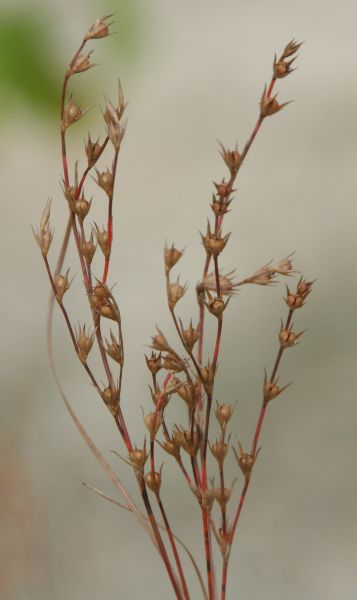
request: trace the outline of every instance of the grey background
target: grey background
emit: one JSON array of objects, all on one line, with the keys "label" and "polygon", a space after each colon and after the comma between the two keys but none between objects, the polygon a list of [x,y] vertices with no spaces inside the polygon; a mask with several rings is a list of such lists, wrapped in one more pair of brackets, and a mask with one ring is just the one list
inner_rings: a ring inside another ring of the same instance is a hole
[{"label": "grey background", "polygon": [[[144,434],[140,406],[149,409],[148,378],[143,356],[156,322],[175,340],[165,303],[162,251],[165,238],[187,248],[179,270],[191,286],[179,310],[184,319],[197,315],[193,289],[201,273],[204,258],[197,229],[204,229],[213,183],[226,172],[217,151],[217,138],[232,148],[237,138],[241,149],[253,126],[263,85],[269,78],[273,56],[293,37],[306,41],[299,54],[296,73],[278,83],[279,100],[296,100],[280,114],[266,121],[239,176],[238,189],[225,227],[234,232],[224,255],[224,266],[244,277],[272,258],[280,259],[295,250],[294,264],[309,279],[318,279],[307,305],[295,318],[297,330],[309,328],[301,344],[284,358],[281,381],[295,384],[270,406],[262,437],[262,449],[233,551],[228,596],[234,598],[278,600],[353,599],[356,593],[356,329],[355,325],[356,275],[355,145],[357,92],[355,50],[356,3],[352,2],[296,2],[180,1],[133,2],[140,21],[139,60],[134,67],[115,56],[111,39],[96,43],[96,57],[102,67],[86,74],[91,104],[100,104],[103,90],[114,96],[116,75],[120,74],[129,103],[127,136],[121,153],[115,211],[115,243],[111,275],[123,315],[127,356],[122,408],[139,444]],[[114,492],[75,430],[62,405],[49,370],[45,342],[48,283],[28,224],[36,224],[47,196],[52,196],[57,243],[64,223],[64,206],[58,183],[60,174],[60,151],[57,130],[21,106],[2,122],[1,161],[2,200],[1,239],[1,405],[0,478],[1,483],[0,596],[6,600],[93,600],[125,598],[172,598],[172,594],[156,553],[131,516],[91,494],[79,484],[84,480],[110,493]],[[283,285],[268,289],[246,288],[231,304],[226,319],[216,396],[221,401],[239,401],[232,424],[233,435],[249,446],[260,402],[263,368],[271,366],[276,349],[280,315],[284,315]],[[89,432],[132,490],[135,486],[129,469],[109,456],[112,448],[123,451],[109,417],[75,363],[60,317],[55,315],[56,360],[66,390]],[[78,2],[75,6],[66,0],[45,6],[56,36],[48,50],[59,55],[58,79],[88,24],[98,15],[115,10],[120,21],[120,3]],[[203,564],[199,513],[174,465],[165,458],[163,492],[174,526]],[[88,128],[100,132],[100,113],[95,109],[73,134],[71,151],[76,158]],[[84,301],[78,273],[69,296],[74,318],[78,318]],[[178,403],[170,409],[170,420],[180,419],[183,413]],[[37,13],[46,5],[32,1],[25,4]],[[101,219],[100,196],[94,213]],[[232,478],[237,474],[232,460],[229,470]]]}]

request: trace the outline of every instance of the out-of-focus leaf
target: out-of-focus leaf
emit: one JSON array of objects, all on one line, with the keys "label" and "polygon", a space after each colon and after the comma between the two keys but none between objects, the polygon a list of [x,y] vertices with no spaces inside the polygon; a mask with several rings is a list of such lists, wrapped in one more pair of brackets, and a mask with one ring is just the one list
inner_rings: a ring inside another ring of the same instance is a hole
[{"label": "out-of-focus leaf", "polygon": [[59,80],[58,71],[48,31],[44,24],[44,21],[37,16],[26,13],[14,13],[0,14],[0,105],[2,110],[10,108],[14,101],[18,103],[23,102],[48,113],[58,109]]}]

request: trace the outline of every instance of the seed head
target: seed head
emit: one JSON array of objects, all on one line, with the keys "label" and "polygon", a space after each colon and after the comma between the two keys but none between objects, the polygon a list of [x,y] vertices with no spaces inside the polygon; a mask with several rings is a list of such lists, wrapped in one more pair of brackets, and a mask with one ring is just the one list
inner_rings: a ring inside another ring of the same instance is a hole
[{"label": "seed head", "polygon": [[226,245],[231,234],[229,233],[222,237],[222,233],[220,229],[217,234],[212,233],[210,228],[210,224],[208,220],[207,228],[207,232],[205,236],[201,233],[202,242],[205,248],[208,255],[212,255],[216,257],[222,252]]},{"label": "seed head", "polygon": [[203,385],[207,394],[211,394],[212,393],[215,374],[215,370],[209,360],[208,361],[207,365],[200,370]]},{"label": "seed head", "polygon": [[93,39],[98,39],[106,37],[109,35],[109,28],[114,22],[106,23],[107,20],[113,16],[113,14],[110,14],[97,19],[95,21],[83,39],[86,41]]},{"label": "seed head", "polygon": [[212,478],[211,482],[212,488],[212,493],[214,498],[222,508],[225,508],[231,497],[234,485],[236,480],[234,480],[230,488],[229,488],[224,487],[223,490],[221,486],[217,487],[214,487],[214,482]]},{"label": "seed head", "polygon": [[129,451],[129,460],[132,465],[136,470],[141,471],[142,471],[144,465],[146,461],[148,456],[146,450],[146,443],[144,443],[144,445],[143,449],[139,449],[136,447],[133,449]]},{"label": "seed head", "polygon": [[184,364],[183,362],[177,354],[173,354],[171,353],[163,356],[163,360],[162,367],[167,370],[177,372],[181,372],[184,368]]},{"label": "seed head", "polygon": [[292,63],[295,61],[296,57],[289,61],[279,60],[278,62],[275,54],[275,56],[273,66],[273,70],[274,78],[276,79],[285,77],[295,70],[295,69],[291,68]]},{"label": "seed head", "polygon": [[159,472],[149,471],[145,476],[145,481],[150,490],[156,494],[159,494],[160,489],[161,485],[161,479],[162,465]]},{"label": "seed head", "polygon": [[260,105],[260,117],[263,118],[273,115],[279,111],[291,102],[291,101],[286,102],[280,105],[276,99],[278,95],[272,96],[267,96],[266,89],[266,84],[261,98]]},{"label": "seed head", "polygon": [[244,452],[243,448],[240,442],[238,442],[239,447],[239,451],[238,453],[234,447],[233,449],[234,453],[239,466],[243,473],[243,474],[248,481],[251,475],[252,470],[260,449],[259,448],[255,455]]},{"label": "seed head", "polygon": [[161,359],[161,353],[159,354],[154,353],[156,352],[151,352],[151,357],[149,357],[145,355],[146,361],[148,368],[153,375],[157,375],[155,374],[162,368]]},{"label": "seed head", "polygon": [[298,341],[305,331],[304,330],[296,334],[292,329],[293,325],[287,329],[284,328],[283,322],[281,322],[281,326],[279,336],[279,340],[281,348],[285,348],[294,346],[298,344]]},{"label": "seed head", "polygon": [[232,416],[235,408],[233,405],[225,404],[218,404],[218,401],[215,412],[215,415],[221,427],[222,431],[225,431],[227,423],[228,423]]},{"label": "seed head", "polygon": [[263,395],[265,405],[266,404],[271,400],[275,398],[281,394],[288,386],[289,388],[290,383],[280,388],[277,383],[278,379],[274,381],[268,381],[268,380],[266,372],[265,373],[263,391]]},{"label": "seed head", "polygon": [[99,137],[95,143],[91,139],[90,134],[88,134],[88,139],[86,143],[85,141],[85,149],[87,157],[88,163],[88,167],[90,167],[94,165],[98,159],[102,151],[102,147],[99,143]]},{"label": "seed head", "polygon": [[158,333],[156,336],[152,337],[152,342],[151,347],[155,350],[162,352],[166,351],[170,353],[172,352],[172,349],[168,343],[164,335],[158,327],[157,328]]},{"label": "seed head", "polygon": [[293,39],[286,45],[286,46],[283,52],[282,56],[280,60],[283,59],[287,58],[295,54],[302,44],[304,42],[298,43]]},{"label": "seed head", "polygon": [[110,255],[111,249],[111,245],[109,241],[109,238],[107,230],[103,229],[104,230],[100,230],[97,224],[94,224],[95,228],[94,232],[98,243],[102,251],[104,256],[108,259]]},{"label": "seed head", "polygon": [[[222,295],[235,295],[238,285],[238,283],[234,281],[232,276],[234,272],[233,270],[225,275],[219,274],[220,289]],[[196,290],[198,295],[202,294],[204,300],[205,293],[209,292],[213,292],[217,293],[216,284],[216,276],[214,272],[212,272],[208,275],[197,285]]]},{"label": "seed head", "polygon": [[79,323],[76,333],[76,338],[78,349],[78,354],[80,359],[82,363],[86,363],[89,354],[92,348],[94,340],[94,332],[90,333],[91,332],[86,330],[86,325],[81,326]]},{"label": "seed head", "polygon": [[216,440],[216,442],[212,444],[209,444],[210,449],[212,453],[212,454],[217,461],[220,466],[223,466],[224,461],[227,455],[229,448],[229,444],[223,441],[223,439],[219,439],[221,440]]},{"label": "seed head", "polygon": [[87,215],[89,211],[91,206],[92,200],[89,201],[85,199],[83,194],[82,192],[82,197],[77,200],[74,203],[73,209],[75,213],[79,218],[82,222]]},{"label": "seed head", "polygon": [[185,330],[181,321],[180,319],[180,326],[182,337],[184,341],[186,348],[191,352],[195,344],[198,340],[199,336],[199,333],[198,328],[193,328],[192,323],[192,319],[191,319],[189,327]]},{"label": "seed head", "polygon": [[175,389],[177,393],[187,404],[189,408],[193,408],[195,406],[197,399],[197,384],[191,384],[187,382],[179,383]]},{"label": "seed head", "polygon": [[192,457],[196,456],[199,446],[199,438],[197,430],[194,433],[190,430],[186,430],[182,428],[175,426],[173,433],[173,438],[174,442],[180,447],[188,454]]},{"label": "seed head", "polygon": [[36,241],[39,247],[44,258],[46,258],[53,239],[53,231],[50,226],[50,213],[51,201],[48,199],[42,214],[39,228],[37,234],[33,228],[33,233]]},{"label": "seed head", "polygon": [[231,150],[227,149],[220,143],[221,148],[220,153],[232,176],[235,176],[241,164],[241,155],[238,150],[238,146],[236,143],[235,149]]},{"label": "seed head", "polygon": [[98,186],[100,187],[107,193],[108,197],[112,197],[113,193],[114,177],[113,173],[108,169],[106,171],[102,172],[96,169],[97,179],[94,179]]},{"label": "seed head", "polygon": [[213,211],[217,217],[221,217],[222,216],[229,212],[229,208],[231,201],[231,200],[224,198],[219,197],[218,199],[213,193],[213,196],[212,203],[210,206]]},{"label": "seed head", "polygon": [[168,283],[167,288],[167,294],[168,302],[170,310],[173,310],[176,304],[184,295],[187,290],[187,283],[183,286],[179,283],[179,279],[178,277],[176,283]]},{"label": "seed head", "polygon": [[144,421],[147,428],[150,434],[150,438],[152,442],[155,438],[157,433],[162,423],[162,416],[160,412],[154,412],[148,413],[148,414],[144,416]]},{"label": "seed head", "polygon": [[184,252],[184,249],[180,250],[179,250],[172,245],[170,248],[165,244],[164,252],[164,256],[165,268],[166,273],[169,273],[170,271],[173,267],[181,258]]},{"label": "seed head", "polygon": [[116,339],[112,331],[110,331],[110,335],[111,341],[105,340],[106,344],[106,353],[116,362],[120,365],[122,366],[124,361],[124,357],[122,351],[122,349],[120,345]]},{"label": "seed head", "polygon": [[70,65],[67,70],[66,76],[69,77],[77,73],[83,72],[93,67],[95,65],[90,62],[90,57],[93,51],[92,49],[87,55],[79,54],[76,58]]},{"label": "seed head", "polygon": [[205,302],[205,304],[210,313],[218,318],[218,319],[222,317],[222,315],[228,304],[230,300],[230,296],[226,302],[221,298],[217,297],[211,298],[213,297],[209,297],[209,302]]},{"label": "seed head", "polygon": [[91,232],[89,240],[87,241],[81,237],[80,240],[80,248],[83,255],[85,259],[87,266],[90,267],[94,255],[96,250],[96,246],[94,242],[93,232]]},{"label": "seed head", "polygon": [[219,183],[213,182],[216,189],[217,194],[221,199],[225,198],[226,199],[230,196],[233,191],[232,186],[228,181],[227,183],[224,179]]},{"label": "seed head", "polygon": [[66,103],[64,108],[62,122],[61,127],[64,132],[69,126],[73,124],[79,120],[88,112],[89,108],[83,111],[80,106],[76,105],[72,100],[72,95]]},{"label": "seed head", "polygon": [[102,391],[101,394],[103,400],[114,417],[116,416],[118,411],[120,398],[119,397],[119,391],[116,386],[112,385],[113,386],[109,386]]},{"label": "seed head", "polygon": [[60,305],[62,303],[63,297],[67,290],[69,289],[70,285],[69,278],[68,280],[69,269],[68,269],[65,275],[57,274],[54,278],[54,286],[56,291],[55,294],[57,301]]}]

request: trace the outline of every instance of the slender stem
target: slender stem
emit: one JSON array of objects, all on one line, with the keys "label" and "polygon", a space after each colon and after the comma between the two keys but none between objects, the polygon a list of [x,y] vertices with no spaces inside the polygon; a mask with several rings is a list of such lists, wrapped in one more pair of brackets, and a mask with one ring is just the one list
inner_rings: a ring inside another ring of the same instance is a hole
[{"label": "slender stem", "polygon": [[143,477],[141,475],[139,482],[142,496],[143,500],[148,516],[151,526],[157,542],[163,560],[172,585],[177,599],[182,600],[183,598],[180,588],[170,562],[164,545],[161,536],[156,520],[153,513],[150,501],[148,496]]},{"label": "slender stem", "polygon": [[190,598],[181,562],[177,549],[170,525],[161,499],[158,493],[157,495],[157,500],[163,520],[165,525],[166,531],[170,541],[171,547],[173,552],[179,575],[184,595],[186,600],[190,600]]}]

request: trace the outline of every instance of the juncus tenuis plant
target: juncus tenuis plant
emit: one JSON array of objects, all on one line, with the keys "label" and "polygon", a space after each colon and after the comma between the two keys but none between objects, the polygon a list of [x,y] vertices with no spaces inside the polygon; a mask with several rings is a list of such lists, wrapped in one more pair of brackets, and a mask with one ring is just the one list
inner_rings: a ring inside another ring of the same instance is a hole
[{"label": "juncus tenuis plant", "polygon": [[[173,244],[165,244],[163,256],[168,309],[176,332],[176,340],[170,340],[158,327],[152,338],[146,360],[149,375],[152,409],[144,413],[144,431],[129,431],[125,417],[126,407],[121,398],[125,361],[125,346],[120,309],[113,292],[110,269],[113,237],[113,202],[117,176],[117,163],[126,130],[125,116],[126,104],[121,84],[118,84],[118,98],[113,102],[106,97],[103,112],[105,136],[101,141],[89,135],[85,142],[86,166],[80,172],[78,160],[70,163],[67,151],[68,130],[86,114],[68,90],[69,84],[92,67],[92,50],[87,51],[88,42],[109,36],[110,15],[96,20],[85,36],[66,70],[61,95],[60,128],[63,170],[62,189],[68,220],[59,255],[52,265],[49,260],[53,231],[50,221],[51,201],[47,203],[35,235],[51,285],[48,338],[52,366],[51,325],[53,306],[56,302],[62,314],[76,355],[100,399],[111,414],[118,432],[118,454],[133,472],[133,484],[139,487],[143,504],[137,505],[114,471],[95,445],[64,395],[54,371],[64,401],[79,431],[119,492],[120,501],[92,488],[96,493],[132,512],[151,539],[160,556],[175,598],[186,600],[197,597],[197,592],[188,589],[181,553],[187,553],[195,570],[203,597],[212,600],[219,597],[225,600],[232,545],[253,476],[264,418],[271,402],[283,393],[288,386],[279,382],[282,355],[300,341],[303,331],[295,330],[293,319],[307,301],[313,283],[301,277],[285,288],[286,313],[277,332],[277,351],[262,379],[261,408],[250,445],[246,448],[236,441],[236,432],[230,430],[230,422],[235,406],[230,398],[216,400],[215,385],[219,370],[220,350],[226,311],[231,310],[236,300],[235,295],[247,285],[269,286],[296,274],[290,255],[276,262],[269,262],[241,280],[223,268],[222,257],[231,235],[222,228],[233,205],[236,180],[253,142],[265,120],[280,112],[287,102],[280,103],[275,92],[276,83],[290,74],[300,45],[293,40],[286,45],[280,57],[275,56],[271,81],[263,87],[257,120],[244,147],[229,149],[220,144],[220,152],[227,171],[226,176],[214,184],[207,226],[201,235],[204,254],[204,262],[193,302],[193,315],[190,322],[183,323],[178,313],[179,301],[188,292],[187,287],[174,273],[184,252]],[[192,493],[192,502],[198,504],[200,515],[197,531],[202,527],[202,551],[204,555],[205,574],[187,547],[173,530],[162,494],[166,482],[160,459],[167,454],[166,468],[177,469],[177,475]],[[105,227],[90,221],[91,209],[97,198],[88,198],[85,188],[89,174],[93,176],[106,203]],[[77,294],[87,307],[88,322],[74,323],[66,304],[68,294]],[[168,407],[173,397],[180,398],[186,407],[185,421],[173,425],[167,418]],[[76,268],[65,266],[67,245],[72,236],[79,259]],[[208,319],[212,321],[216,331],[212,348],[205,338],[205,324]],[[237,464],[237,473],[226,472],[226,456],[234,452]],[[217,420],[219,436],[211,437],[211,421]],[[215,562],[214,543],[219,548],[220,565]],[[100,379],[98,357],[106,379],[103,385]],[[80,276],[72,283],[70,274],[79,268]],[[110,157],[102,168],[98,166],[107,153]],[[208,463],[208,451],[212,454],[214,469]],[[237,597],[238,590],[232,590],[231,597]]]}]

